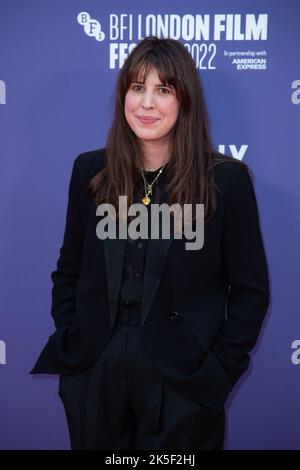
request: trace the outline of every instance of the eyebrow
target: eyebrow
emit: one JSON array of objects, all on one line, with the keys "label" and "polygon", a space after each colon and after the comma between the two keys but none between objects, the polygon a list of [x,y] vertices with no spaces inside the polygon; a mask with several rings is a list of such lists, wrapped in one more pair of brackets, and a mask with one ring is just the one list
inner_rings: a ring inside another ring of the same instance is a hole
[{"label": "eyebrow", "polygon": [[[162,83],[158,83],[160,84],[155,84],[156,87],[161,86],[169,87],[170,89],[171,85],[167,85],[166,83],[166,85]],[[135,80],[130,83],[144,84],[144,82],[140,82],[140,81]]]}]

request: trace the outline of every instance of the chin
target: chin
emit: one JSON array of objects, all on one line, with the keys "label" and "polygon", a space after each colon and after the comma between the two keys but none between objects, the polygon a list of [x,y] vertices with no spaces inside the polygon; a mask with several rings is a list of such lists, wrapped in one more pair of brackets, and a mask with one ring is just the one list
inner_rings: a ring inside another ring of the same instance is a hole
[{"label": "chin", "polygon": [[161,136],[154,132],[142,132],[139,130],[138,130],[134,133],[139,137],[145,139],[156,139],[161,138]]},{"label": "chin", "polygon": [[156,135],[152,136],[148,135],[147,136],[143,135],[138,135],[139,139],[145,141],[157,141],[162,139],[162,137],[160,136],[154,136]]}]

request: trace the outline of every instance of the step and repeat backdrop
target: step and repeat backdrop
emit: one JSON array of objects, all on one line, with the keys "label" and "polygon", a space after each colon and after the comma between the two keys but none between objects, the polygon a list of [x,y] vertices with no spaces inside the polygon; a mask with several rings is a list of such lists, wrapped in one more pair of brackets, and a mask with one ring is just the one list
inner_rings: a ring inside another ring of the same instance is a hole
[{"label": "step and repeat backdrop", "polygon": [[64,228],[69,180],[74,159],[82,152],[104,147],[113,114],[115,81],[125,59],[138,42],[146,36],[171,37],[180,40],[192,55],[203,82],[209,112],[214,146],[221,152],[247,162],[252,171],[270,275],[271,303],[257,344],[251,353],[252,365],[233,390],[226,404],[227,415],[225,449],[300,449],[300,320],[299,255],[300,171],[300,5],[298,1],[242,0],[154,1],[58,0],[0,0],[0,155],[1,161],[0,208],[1,212],[0,249],[0,449],[71,449],[63,406],[58,396],[58,375],[33,375],[28,374],[49,335],[54,332],[54,324],[50,315],[51,285],[50,274],[55,268]]}]

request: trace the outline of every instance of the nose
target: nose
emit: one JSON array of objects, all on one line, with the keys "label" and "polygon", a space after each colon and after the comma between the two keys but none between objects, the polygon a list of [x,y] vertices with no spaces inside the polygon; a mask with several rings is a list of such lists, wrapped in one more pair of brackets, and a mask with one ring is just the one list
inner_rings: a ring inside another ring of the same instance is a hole
[{"label": "nose", "polygon": [[142,107],[148,109],[153,107],[154,105],[153,95],[152,94],[150,90],[149,92],[145,92],[142,99]]}]

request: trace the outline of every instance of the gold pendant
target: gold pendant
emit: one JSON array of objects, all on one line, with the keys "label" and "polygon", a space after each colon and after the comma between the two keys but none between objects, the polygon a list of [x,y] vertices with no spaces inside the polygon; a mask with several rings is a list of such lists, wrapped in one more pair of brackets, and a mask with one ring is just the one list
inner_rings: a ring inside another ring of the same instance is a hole
[{"label": "gold pendant", "polygon": [[151,199],[147,196],[146,196],[142,198],[142,201],[144,205],[149,205],[151,201]]}]

